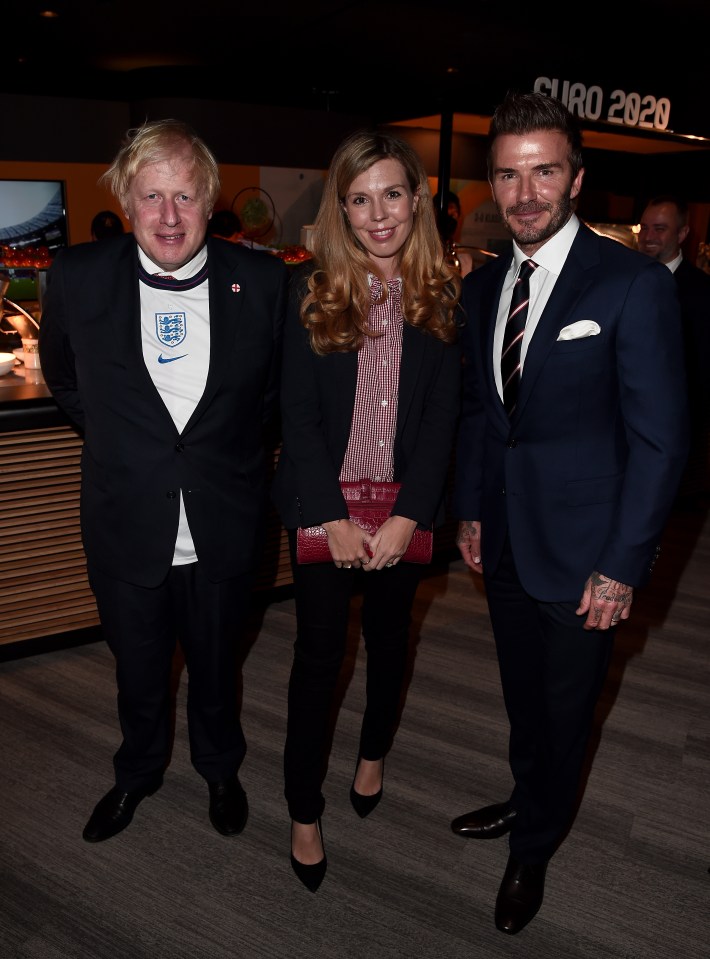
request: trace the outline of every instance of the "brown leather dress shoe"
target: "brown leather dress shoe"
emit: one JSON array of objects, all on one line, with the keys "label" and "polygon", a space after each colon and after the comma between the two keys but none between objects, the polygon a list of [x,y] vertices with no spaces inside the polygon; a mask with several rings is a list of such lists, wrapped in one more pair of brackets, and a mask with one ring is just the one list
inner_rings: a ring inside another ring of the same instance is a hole
[{"label": "brown leather dress shoe", "polygon": [[539,910],[543,900],[547,862],[532,864],[522,864],[510,856],[498,894],[495,909],[495,924],[498,930],[511,935],[517,934],[521,930],[532,920]]},{"label": "brown leather dress shoe", "polygon": [[509,832],[512,827],[517,811],[508,802],[487,806],[454,819],[451,824],[452,831],[458,835],[472,838],[483,839],[497,838]]},{"label": "brown leather dress shoe", "polygon": [[209,818],[214,828],[221,834],[227,836],[236,836],[244,830],[248,816],[248,804],[246,794],[240,784],[238,777],[234,775],[230,779],[208,783],[210,799],[209,810]]},{"label": "brown leather dress shoe", "polygon": [[123,791],[116,785],[98,802],[83,831],[84,840],[92,843],[104,841],[116,835],[127,827],[132,820],[135,810],[140,802],[157,791],[162,784],[162,779],[134,791]]}]

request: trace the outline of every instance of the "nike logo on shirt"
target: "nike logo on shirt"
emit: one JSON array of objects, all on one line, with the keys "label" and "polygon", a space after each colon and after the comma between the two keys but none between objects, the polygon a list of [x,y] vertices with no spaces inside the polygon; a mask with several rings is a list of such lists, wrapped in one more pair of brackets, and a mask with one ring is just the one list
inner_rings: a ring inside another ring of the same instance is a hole
[{"label": "nike logo on shirt", "polygon": [[170,357],[163,357],[162,354],[158,356],[158,363],[163,364],[173,362],[187,356],[187,354],[183,354],[178,356]]}]

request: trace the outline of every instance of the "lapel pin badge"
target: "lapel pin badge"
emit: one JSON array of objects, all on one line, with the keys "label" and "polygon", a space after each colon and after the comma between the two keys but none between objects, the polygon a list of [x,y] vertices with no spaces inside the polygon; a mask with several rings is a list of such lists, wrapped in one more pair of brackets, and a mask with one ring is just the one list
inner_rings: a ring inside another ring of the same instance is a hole
[{"label": "lapel pin badge", "polygon": [[235,283],[231,285],[231,289],[233,293],[239,293],[241,288],[239,284]]}]

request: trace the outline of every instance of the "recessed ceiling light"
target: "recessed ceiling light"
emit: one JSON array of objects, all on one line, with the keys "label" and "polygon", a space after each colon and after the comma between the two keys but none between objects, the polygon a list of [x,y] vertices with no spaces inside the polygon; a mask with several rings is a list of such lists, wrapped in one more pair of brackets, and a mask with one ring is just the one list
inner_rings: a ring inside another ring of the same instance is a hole
[{"label": "recessed ceiling light", "polygon": [[60,14],[56,11],[50,9],[41,11],[39,15],[44,18],[50,19],[55,18],[59,18]]}]

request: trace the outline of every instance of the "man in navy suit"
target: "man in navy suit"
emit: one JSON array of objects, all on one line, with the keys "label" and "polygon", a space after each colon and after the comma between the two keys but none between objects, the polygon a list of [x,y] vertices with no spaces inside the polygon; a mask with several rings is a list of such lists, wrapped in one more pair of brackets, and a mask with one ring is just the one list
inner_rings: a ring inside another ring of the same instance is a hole
[{"label": "man in navy suit", "polygon": [[171,748],[170,669],[176,642],[180,641],[189,677],[187,708],[191,763],[208,784],[210,822],[221,835],[236,836],[245,826],[249,807],[237,773],[247,750],[239,718],[237,645],[248,612],[250,587],[266,500],[264,430],[277,401],[278,359],[285,301],[286,269],[276,258],[206,236],[207,223],[221,188],[216,158],[188,126],[173,120],[162,120],[133,129],[104,177],[132,226],[132,234],[71,247],[58,256],[51,269],[39,338],[43,374],[56,400],[83,433],[81,523],[89,577],[96,599],[104,636],[115,658],[122,742],[114,757],[115,786],[98,802],[82,834],[88,843],[107,840],[129,826],[138,803],[161,787]]},{"label": "man in navy suit", "polygon": [[[509,759],[515,785],[510,798],[454,819],[453,832],[480,840],[509,834],[510,855],[496,902],[495,921],[501,932],[516,934],[535,916],[543,900],[546,866],[571,823],[596,703],[607,672],[615,628],[630,615],[634,589],[644,583],[655,561],[659,538],[674,497],[687,452],[686,398],[679,310],[671,275],[660,264],[590,230],[573,212],[583,179],[581,134],[574,118],[559,101],[540,94],[512,94],[495,111],[489,133],[489,176],[493,197],[513,240],[511,251],[470,274],[464,281],[465,332],[464,405],[458,445],[455,508],[459,518],[458,545],[466,565],[484,577],[510,728]],[[530,274],[526,325],[515,339],[521,351],[513,366],[505,367],[510,351],[506,329],[514,285]],[[517,397],[509,397],[509,386],[517,384]]]},{"label": "man in navy suit", "polygon": [[710,358],[710,276],[684,256],[682,246],[689,234],[689,211],[687,203],[678,196],[668,194],[656,196],[648,202],[641,216],[638,243],[640,251],[659,260],[672,272],[677,285],[685,347],[691,431],[691,448],[685,473],[681,482],[680,495],[683,503],[689,506],[706,507],[710,484],[710,377],[707,372]]}]

